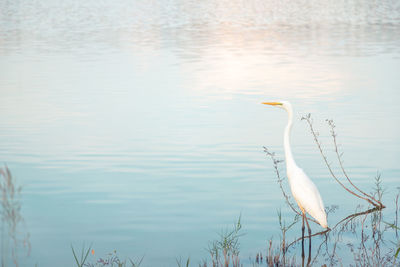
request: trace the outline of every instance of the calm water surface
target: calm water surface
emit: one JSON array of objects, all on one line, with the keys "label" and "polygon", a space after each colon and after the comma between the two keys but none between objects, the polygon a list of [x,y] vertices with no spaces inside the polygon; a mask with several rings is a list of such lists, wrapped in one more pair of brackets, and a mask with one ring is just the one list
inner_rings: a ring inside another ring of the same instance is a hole
[{"label": "calm water surface", "polygon": [[[282,136],[287,117],[283,111],[259,104],[264,100],[290,100],[295,107],[296,117],[292,138],[295,158],[318,186],[326,205],[339,205],[341,209],[328,220],[334,222],[355,209],[357,203],[330,178],[305,123],[300,121],[301,115],[312,113],[327,151],[333,151],[324,119],[335,119],[346,166],[354,180],[369,193],[377,171],[381,172],[386,190],[385,200],[391,203],[399,185],[400,117],[400,6],[399,1],[200,1],[98,1],[2,0],[0,6],[0,161],[7,164],[14,175],[23,186],[23,213],[32,243],[31,257],[21,261],[27,266],[71,266],[73,261],[70,245],[92,244],[99,257],[115,249],[122,255],[138,258],[145,254],[144,266],[175,266],[177,257],[190,257],[193,264],[207,257],[206,247],[222,228],[229,226],[241,215],[245,235],[241,239],[241,258],[246,259],[266,249],[266,241],[272,237],[279,241],[279,230],[276,212],[280,207],[287,221],[292,215],[282,200],[270,160],[264,156],[262,146],[267,146],[283,157]],[[385,212],[390,216],[394,209],[389,205]],[[298,236],[299,225],[290,235]]]}]

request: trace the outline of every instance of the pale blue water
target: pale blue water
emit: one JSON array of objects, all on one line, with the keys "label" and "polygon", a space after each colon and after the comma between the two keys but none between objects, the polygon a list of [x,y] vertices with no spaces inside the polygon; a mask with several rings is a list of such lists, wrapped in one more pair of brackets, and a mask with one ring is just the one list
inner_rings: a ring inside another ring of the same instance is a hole
[{"label": "pale blue water", "polygon": [[[72,266],[73,260],[70,245],[92,244],[98,257],[116,249],[121,256],[139,258],[145,254],[143,266],[176,266],[176,258],[189,256],[194,264],[207,256],[205,249],[221,229],[231,225],[241,213],[244,235],[241,239],[241,258],[246,259],[265,249],[268,238],[280,239],[276,211],[280,206],[286,218],[292,216],[282,199],[270,161],[263,152],[262,146],[267,146],[282,156],[282,135],[287,115],[281,110],[259,104],[263,101],[291,100],[297,114],[292,143],[296,159],[318,186],[326,205],[340,205],[340,211],[329,219],[333,222],[355,209],[357,203],[330,178],[305,123],[298,119],[311,111],[321,132],[324,145],[330,146],[329,131],[323,120],[330,118],[335,120],[346,165],[355,182],[367,191],[371,190],[375,173],[380,170],[386,189],[385,200],[391,203],[399,185],[400,117],[400,5],[398,1],[129,1],[14,1],[2,0],[0,8],[0,162],[6,163],[23,187],[23,212],[32,245],[31,257],[20,259],[25,266]],[[388,204],[387,215],[394,211]]]}]

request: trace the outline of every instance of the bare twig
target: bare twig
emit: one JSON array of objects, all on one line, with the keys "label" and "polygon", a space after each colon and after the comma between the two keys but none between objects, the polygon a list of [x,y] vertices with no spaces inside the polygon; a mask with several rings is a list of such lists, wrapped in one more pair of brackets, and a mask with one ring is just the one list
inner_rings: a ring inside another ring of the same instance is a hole
[{"label": "bare twig", "polygon": [[[378,206],[382,208],[384,207],[382,204],[378,202],[378,204],[373,201],[373,199],[366,197],[364,197],[356,193],[348,188],[337,178],[332,169],[330,164],[327,159],[327,157],[324,152],[322,148],[321,144],[318,138],[319,134],[319,133],[314,130],[312,118],[311,119],[311,114],[302,117],[301,119],[306,121],[308,124],[310,128],[310,130],[312,134],[320,152],[329,171],[332,176],[346,191],[357,197],[366,201],[372,205],[376,207],[378,207]],[[335,145],[337,149],[336,142],[335,144]],[[340,155],[338,153],[339,157],[340,159]]]},{"label": "bare twig", "polygon": [[368,198],[369,198],[376,202],[377,203],[383,208],[385,207],[380,201],[376,200],[373,196],[366,193],[360,189],[352,182],[348,176],[346,171],[344,168],[342,158],[343,153],[340,153],[338,149],[337,138],[337,134],[335,130],[336,125],[335,125],[333,120],[331,119],[326,119],[326,121],[330,127],[331,129],[330,131],[333,138],[334,145],[334,149],[337,156],[338,161],[341,169],[348,182],[359,192]]}]

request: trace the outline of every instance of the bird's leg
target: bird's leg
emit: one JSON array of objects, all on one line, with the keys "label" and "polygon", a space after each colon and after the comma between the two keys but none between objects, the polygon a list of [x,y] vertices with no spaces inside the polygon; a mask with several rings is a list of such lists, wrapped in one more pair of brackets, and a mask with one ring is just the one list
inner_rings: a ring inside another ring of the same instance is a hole
[{"label": "bird's leg", "polygon": [[308,222],[308,221],[307,219],[304,215],[305,219],[307,225],[309,237],[309,246],[311,250],[311,229]]},{"label": "bird's leg", "polygon": [[309,237],[309,254],[308,259],[307,266],[309,266],[311,259],[311,229],[308,222],[307,218],[304,215],[305,219],[307,225]]},{"label": "bird's leg", "polygon": [[305,214],[303,211],[302,216],[302,257],[304,261],[304,237],[305,227],[304,222],[305,218]]}]

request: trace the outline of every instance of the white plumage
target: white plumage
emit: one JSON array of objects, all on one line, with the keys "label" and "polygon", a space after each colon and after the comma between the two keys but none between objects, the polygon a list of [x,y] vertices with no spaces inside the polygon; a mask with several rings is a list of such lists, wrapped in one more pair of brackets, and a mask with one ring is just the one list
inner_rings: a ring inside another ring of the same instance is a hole
[{"label": "white plumage", "polygon": [[295,166],[292,170],[287,173],[289,180],[291,190],[293,196],[301,210],[306,212],[316,219],[323,228],[328,228],[327,220],[323,202],[318,190],[314,183],[307,176],[301,168]]}]

